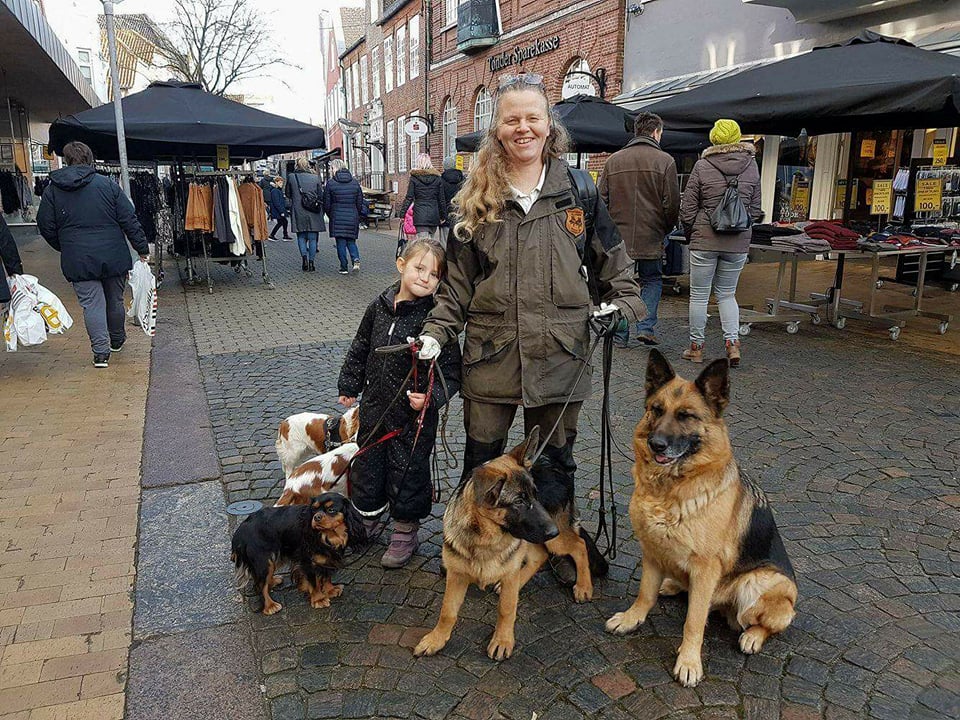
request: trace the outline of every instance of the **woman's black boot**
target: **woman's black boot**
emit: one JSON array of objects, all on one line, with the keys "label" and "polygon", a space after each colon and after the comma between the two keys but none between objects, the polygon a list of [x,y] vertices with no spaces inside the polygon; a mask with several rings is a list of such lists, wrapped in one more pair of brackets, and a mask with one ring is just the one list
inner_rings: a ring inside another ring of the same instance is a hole
[{"label": "woman's black boot", "polygon": [[308,264],[308,260],[306,256],[302,256],[302,271],[306,272],[309,268]]},{"label": "woman's black boot", "polygon": [[315,265],[313,261],[309,261],[308,265],[308,269],[310,272],[314,272],[316,268],[315,269]]}]

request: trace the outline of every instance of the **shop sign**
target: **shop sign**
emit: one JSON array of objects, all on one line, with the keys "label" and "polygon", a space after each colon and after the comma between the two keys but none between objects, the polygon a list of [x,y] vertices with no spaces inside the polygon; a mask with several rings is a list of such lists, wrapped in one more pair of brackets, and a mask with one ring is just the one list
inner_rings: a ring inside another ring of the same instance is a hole
[{"label": "shop sign", "polygon": [[458,170],[463,171],[464,167],[464,159],[463,155],[458,153],[455,157],[455,168]]},{"label": "shop sign", "polygon": [[875,158],[876,148],[876,139],[866,139],[862,141],[860,151],[860,157],[870,159]]},{"label": "shop sign", "polygon": [[941,179],[936,178],[917,179],[915,194],[914,210],[917,212],[939,212],[941,208],[943,187]]},{"label": "shop sign", "polygon": [[583,73],[589,73],[590,69],[586,60],[583,60],[573,68],[578,72],[568,74],[564,76],[561,92],[561,99],[567,99],[581,94],[596,97],[599,93],[598,89],[593,79],[588,75]]},{"label": "shop sign", "polygon": [[410,138],[419,139],[425,136],[428,132],[428,126],[424,121],[417,119],[408,120],[404,125],[404,131]]},{"label": "shop sign", "polygon": [[934,167],[941,167],[946,166],[948,158],[949,152],[946,139],[935,139],[933,143],[933,152],[932,150],[933,159],[932,163]]},{"label": "shop sign", "polygon": [[891,201],[893,180],[875,180],[873,183],[873,188],[871,200],[871,209],[870,213],[876,215],[890,215],[892,207]]},{"label": "shop sign", "polygon": [[810,184],[808,179],[797,179],[793,182],[791,194],[791,209],[795,212],[805,216],[807,215],[809,207],[810,195]]},{"label": "shop sign", "polygon": [[488,59],[490,72],[497,72],[514,65],[520,65],[526,60],[557,50],[560,46],[560,39],[558,35],[549,38],[539,39],[526,46],[518,46],[511,52],[503,52]]},{"label": "shop sign", "polygon": [[229,146],[227,145],[217,145],[217,169],[228,169],[230,165]]},{"label": "shop sign", "polygon": [[841,210],[845,207],[847,198],[848,183],[848,179],[838,179],[836,182],[835,198],[834,209]]}]

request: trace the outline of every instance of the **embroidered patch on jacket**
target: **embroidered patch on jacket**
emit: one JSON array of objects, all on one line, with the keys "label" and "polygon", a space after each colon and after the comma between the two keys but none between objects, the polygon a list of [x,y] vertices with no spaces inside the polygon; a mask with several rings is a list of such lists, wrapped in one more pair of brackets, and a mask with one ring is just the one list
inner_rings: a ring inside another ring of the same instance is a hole
[{"label": "embroidered patch on jacket", "polygon": [[584,211],[580,207],[565,210],[566,215],[565,228],[572,234],[576,236],[582,234],[585,228]]}]

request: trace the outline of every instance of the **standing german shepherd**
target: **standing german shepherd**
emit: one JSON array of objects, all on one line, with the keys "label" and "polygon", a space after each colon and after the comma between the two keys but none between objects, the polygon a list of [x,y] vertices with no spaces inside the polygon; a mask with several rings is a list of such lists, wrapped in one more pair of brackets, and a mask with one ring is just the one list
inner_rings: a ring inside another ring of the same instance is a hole
[{"label": "standing german shepherd", "polygon": [[797,590],[794,573],[763,491],[741,474],[732,454],[728,431],[721,416],[729,401],[728,360],[713,361],[693,383],[678,377],[660,351],[651,350],[646,375],[646,412],[635,429],[633,474],[635,486],[629,508],[632,524],[642,549],[642,574],[638,598],[628,610],[616,614],[606,622],[606,631],[621,634],[631,632],[644,622],[659,594],[670,595],[687,590],[689,597],[683,636],[673,673],[683,686],[695,686],[702,678],[701,646],[708,614],[713,607],[725,609],[730,627],[742,631],[738,646],[746,654],[758,652],[769,635],[783,631],[793,621]]},{"label": "standing german shepherd", "polygon": [[469,585],[473,582],[482,588],[499,584],[499,613],[496,628],[487,649],[490,659],[501,660],[511,656],[515,643],[514,630],[519,592],[551,554],[572,556],[577,570],[574,598],[578,603],[592,599],[591,567],[600,575],[603,571],[603,559],[590,552],[576,525],[572,501],[551,516],[537,499],[537,491],[530,468],[538,444],[539,428],[535,427],[525,441],[508,453],[477,467],[455,493],[444,514],[442,558],[446,573],[446,587],[439,621],[435,628],[421,639],[413,653],[418,656],[436,654],[448,642]]}]

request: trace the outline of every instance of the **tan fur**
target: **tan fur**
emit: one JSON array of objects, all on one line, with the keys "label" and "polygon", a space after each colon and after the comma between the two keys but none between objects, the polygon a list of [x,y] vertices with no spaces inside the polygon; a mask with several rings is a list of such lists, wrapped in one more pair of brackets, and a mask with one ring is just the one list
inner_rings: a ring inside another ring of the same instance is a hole
[{"label": "tan fur", "polygon": [[[688,609],[674,674],[683,685],[695,686],[702,677],[701,647],[708,613],[713,609],[725,610],[733,623],[744,631],[739,642],[743,653],[757,652],[769,635],[782,631],[793,620],[797,589],[794,581],[770,566],[735,573],[742,538],[747,530],[756,498],[741,482],[725,423],[695,383],[675,377],[648,396],[645,414],[638,424],[634,436],[635,462],[632,473],[635,485],[629,508],[630,517],[643,553],[640,592],[633,606],[607,620],[607,631],[624,634],[642,625],[660,594],[667,595],[689,590]],[[701,440],[700,450],[679,463],[663,466],[656,463],[647,441],[653,432],[698,432]]]},{"label": "tan fur", "polygon": [[314,448],[323,448],[326,438],[325,419],[317,418],[306,423],[304,429],[305,433],[312,443]]}]

